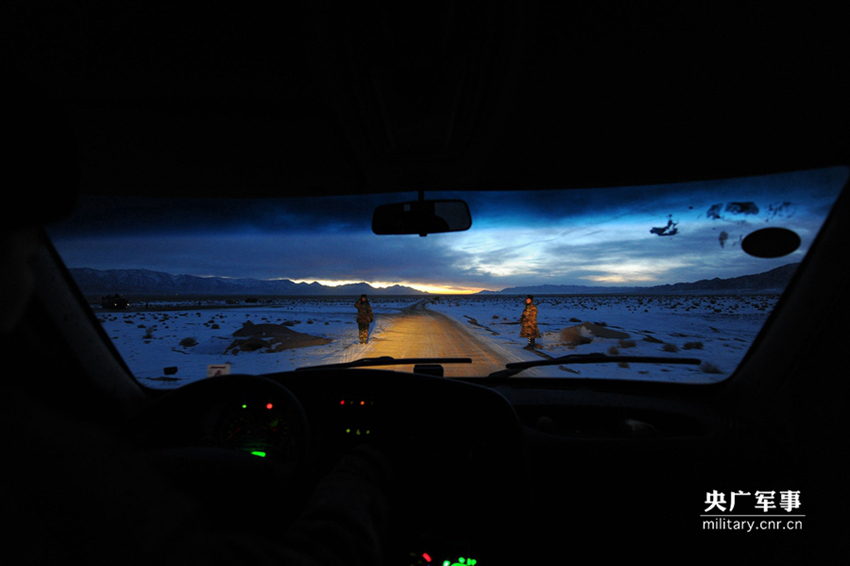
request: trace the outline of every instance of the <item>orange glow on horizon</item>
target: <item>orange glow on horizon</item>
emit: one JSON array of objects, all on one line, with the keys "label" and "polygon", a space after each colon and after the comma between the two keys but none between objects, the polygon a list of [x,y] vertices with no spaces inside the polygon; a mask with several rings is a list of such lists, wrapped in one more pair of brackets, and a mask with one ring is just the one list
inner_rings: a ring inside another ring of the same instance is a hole
[{"label": "orange glow on horizon", "polygon": [[337,287],[341,285],[364,283],[373,287],[377,290],[382,290],[397,285],[411,288],[420,291],[432,294],[461,295],[477,293],[487,289],[480,287],[473,287],[446,285],[426,284],[411,282],[358,281],[348,280],[337,281],[331,280],[303,280],[292,280],[296,283],[318,283],[325,286],[332,287]]},{"label": "orange glow on horizon", "polygon": [[459,295],[474,294],[487,289],[481,288],[457,287],[444,286],[412,284],[409,286],[415,289],[429,293],[434,294]]}]

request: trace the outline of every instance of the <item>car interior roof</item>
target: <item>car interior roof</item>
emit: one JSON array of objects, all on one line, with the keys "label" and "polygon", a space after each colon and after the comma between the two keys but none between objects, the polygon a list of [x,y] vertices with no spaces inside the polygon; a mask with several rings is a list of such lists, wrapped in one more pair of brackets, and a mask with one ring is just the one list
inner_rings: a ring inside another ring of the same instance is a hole
[{"label": "car interior roof", "polygon": [[[381,3],[359,6],[319,2],[272,14],[259,10],[171,7],[166,18],[153,7],[133,6],[56,11],[34,5],[16,6],[6,18],[3,46],[16,67],[65,104],[72,121],[79,150],[83,192],[94,194],[132,194],[156,196],[276,196],[367,193],[447,189],[484,190],[623,186],[745,176],[846,163],[847,99],[846,60],[841,53],[849,11],[842,3],[807,11],[785,8],[626,4],[616,7],[594,3],[435,3],[424,10]],[[37,23],[40,34],[27,33]]]}]

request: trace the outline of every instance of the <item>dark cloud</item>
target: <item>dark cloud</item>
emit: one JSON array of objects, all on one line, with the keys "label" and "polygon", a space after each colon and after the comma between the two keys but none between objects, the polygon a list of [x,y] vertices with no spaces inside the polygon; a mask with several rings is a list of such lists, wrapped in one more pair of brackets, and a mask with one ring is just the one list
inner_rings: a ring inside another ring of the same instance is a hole
[{"label": "dark cloud", "polygon": [[718,203],[711,205],[706,213],[707,218],[718,220],[722,218],[723,203]]},{"label": "dark cloud", "polygon": [[782,202],[772,203],[767,206],[766,213],[766,220],[781,219],[791,219],[796,213],[796,206],[792,203],[788,201],[784,201]]},{"label": "dark cloud", "polygon": [[707,218],[718,220],[723,219],[726,214],[734,216],[739,215],[758,215],[760,211],[758,205],[754,202],[727,202],[726,204],[718,203],[711,206],[706,213]]},{"label": "dark cloud", "polygon": [[141,233],[172,234],[204,232],[209,233],[253,230],[257,232],[312,230],[318,227],[330,232],[361,229],[370,231],[372,210],[389,197],[359,196],[320,199],[306,198],[255,200],[247,199],[163,199],[88,197],[82,199],[71,218],[53,229],[57,236],[69,236],[77,234],[136,234]]},{"label": "dark cloud", "polygon": [[669,218],[666,226],[660,227],[654,227],[650,229],[650,233],[660,236],[673,236],[678,234],[678,222],[673,222],[671,218]]},{"label": "dark cloud", "polygon": [[759,207],[753,202],[728,202],[725,207],[725,212],[735,215],[757,215],[759,212]]}]

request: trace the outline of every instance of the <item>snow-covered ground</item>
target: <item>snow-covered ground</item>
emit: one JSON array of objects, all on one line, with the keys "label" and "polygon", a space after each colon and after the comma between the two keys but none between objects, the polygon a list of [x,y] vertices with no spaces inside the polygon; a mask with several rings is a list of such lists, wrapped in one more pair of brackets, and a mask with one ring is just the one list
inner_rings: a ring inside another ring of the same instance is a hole
[{"label": "snow-covered ground", "polygon": [[[596,296],[553,296],[537,298],[540,352],[554,357],[572,354],[595,353],[628,356],[669,356],[701,359],[702,365],[609,364],[550,366],[544,369],[549,377],[587,377],[689,382],[708,382],[719,381],[731,375],[748,350],[778,299],[778,295],[651,296],[600,295]],[[469,323],[471,328],[497,341],[523,345],[524,339],[520,339],[518,320],[523,307],[523,297],[475,297],[441,299],[429,307]]]},{"label": "snow-covered ground", "polygon": [[[128,311],[107,311],[94,306],[98,319],[135,375],[153,387],[172,388],[207,376],[211,366],[229,365],[230,373],[268,373],[355,358],[358,339],[353,297],[306,297],[275,300],[267,304],[231,305],[218,301],[134,304]],[[599,352],[615,355],[664,355],[702,359],[702,366],[629,364],[608,364],[553,366],[542,369],[548,376],[562,378],[593,377],[696,382],[717,381],[730,376],[757,335],[778,297],[774,295],[742,296],[557,296],[539,297],[540,354],[554,357],[569,354]],[[522,349],[527,342],[519,337],[518,319],[524,303],[521,297],[492,296],[429,297],[427,308],[444,313],[465,324],[470,331],[491,340],[517,354],[517,361],[537,357]],[[282,325],[296,332],[329,340],[326,344],[288,349],[277,352],[228,350],[244,323]],[[421,299],[414,297],[371,297],[376,319],[371,335],[380,336],[392,319],[380,315],[394,313]]]}]

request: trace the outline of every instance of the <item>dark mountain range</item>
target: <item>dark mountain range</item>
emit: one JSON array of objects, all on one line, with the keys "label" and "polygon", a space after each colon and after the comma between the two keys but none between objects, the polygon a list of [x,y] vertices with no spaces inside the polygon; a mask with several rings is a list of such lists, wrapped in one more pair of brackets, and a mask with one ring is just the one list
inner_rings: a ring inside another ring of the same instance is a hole
[{"label": "dark mountain range", "polygon": [[[328,286],[317,283],[296,283],[290,280],[261,280],[246,278],[235,279],[186,275],[176,275],[143,269],[97,270],[88,268],[70,268],[71,275],[85,295],[103,295],[117,293],[126,295],[226,295],[289,296],[352,296],[364,293],[371,295],[427,295],[427,293],[408,287],[398,285],[384,288],[376,288],[366,283]],[[782,292],[799,264],[793,263],[762,273],[726,279],[717,278],[689,283],[669,284],[649,287],[619,286],[543,285],[511,287],[498,291],[484,291],[479,294],[521,295],[598,294],[700,294],[725,293]]]},{"label": "dark mountain range", "polygon": [[287,296],[356,295],[363,293],[370,295],[423,295],[428,294],[412,288],[398,285],[384,288],[376,288],[366,283],[349,284],[337,286],[327,286],[317,283],[296,283],[290,280],[261,280],[246,278],[233,279],[216,277],[203,277],[188,275],[176,275],[143,269],[98,270],[87,268],[70,268],[70,273],[84,295],[102,295],[118,293],[124,295],[195,295],[199,296],[228,295]]},{"label": "dark mountain range", "polygon": [[725,279],[717,278],[689,283],[677,283],[646,287],[628,286],[610,286],[604,287],[573,285],[551,285],[523,286],[507,288],[497,292],[485,291],[480,294],[530,295],[589,294],[701,294],[726,293],[781,292],[785,288],[800,263],[792,263],[762,273]]}]

